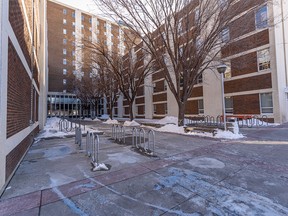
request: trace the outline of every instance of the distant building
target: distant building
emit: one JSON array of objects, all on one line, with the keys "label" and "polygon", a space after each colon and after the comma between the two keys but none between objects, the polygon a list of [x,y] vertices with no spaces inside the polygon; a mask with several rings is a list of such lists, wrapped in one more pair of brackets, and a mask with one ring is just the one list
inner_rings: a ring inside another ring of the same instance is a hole
[{"label": "distant building", "polygon": [[[73,92],[73,83],[71,83],[73,76],[89,76],[92,71],[90,65],[92,65],[88,55],[86,57],[80,44],[84,45],[85,41],[91,41],[94,43],[103,43],[107,45],[108,49],[117,49],[120,53],[124,54],[125,48],[123,40],[124,35],[123,34],[122,29],[119,25],[103,19],[95,15],[67,5],[54,0],[48,0],[47,9],[50,12],[47,14],[48,26],[48,60],[49,72],[48,76],[49,81],[48,94],[48,116],[67,116],[72,117],[80,115],[80,101]],[[105,104],[105,100],[101,100],[100,106],[96,108],[99,115],[107,113],[107,109]],[[89,116],[95,114],[95,108],[91,107],[87,112],[81,114]]]},{"label": "distant building", "polygon": [[0,37],[0,106],[1,113],[0,118],[0,195],[4,187],[9,181],[32,142],[34,137],[43,126],[46,119],[46,83],[47,85],[46,76],[47,69],[46,60],[47,53],[46,46],[46,0],[24,0],[11,0],[9,1],[1,1],[0,6],[0,28],[1,32]]},{"label": "distant building", "polygon": [[[222,57],[228,67],[226,72],[224,81],[226,112],[229,115],[239,116],[248,115],[248,116],[255,115],[267,117],[272,122],[282,123],[288,121],[288,13],[288,3],[282,0],[274,4],[269,4],[264,1],[260,3],[250,0],[251,4],[251,8],[255,7],[254,12],[239,14],[223,34],[221,39],[230,41],[226,46],[222,48]],[[177,116],[178,112],[178,107],[172,93],[169,89],[160,69],[154,72],[152,76],[148,77],[145,82],[139,90],[134,107],[135,116],[141,118],[162,118],[168,115],[173,116]],[[222,114],[221,91],[221,84],[219,74],[208,71],[200,78],[194,88],[186,109],[186,117],[193,117],[201,115],[207,115],[215,117]],[[127,101],[123,100],[123,117],[129,117],[129,111]],[[197,6],[193,12],[196,17]],[[241,5],[241,1],[235,3]]]}]

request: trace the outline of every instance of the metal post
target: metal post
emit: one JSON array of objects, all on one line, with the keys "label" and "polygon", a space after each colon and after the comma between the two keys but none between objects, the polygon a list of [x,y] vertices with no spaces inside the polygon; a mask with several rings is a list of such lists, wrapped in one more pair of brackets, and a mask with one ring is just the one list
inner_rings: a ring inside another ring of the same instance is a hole
[{"label": "metal post", "polygon": [[224,125],[224,129],[225,131],[227,130],[226,119],[225,104],[224,89],[224,73],[221,73],[221,87],[222,103],[222,112]]}]

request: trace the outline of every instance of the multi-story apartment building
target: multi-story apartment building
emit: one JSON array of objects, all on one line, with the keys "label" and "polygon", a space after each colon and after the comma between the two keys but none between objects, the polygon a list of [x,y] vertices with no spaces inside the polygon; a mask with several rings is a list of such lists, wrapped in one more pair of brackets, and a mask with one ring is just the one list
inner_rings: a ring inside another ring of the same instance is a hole
[{"label": "multi-story apartment building", "polygon": [[[48,108],[48,116],[72,116],[79,115],[80,109],[79,105],[80,101],[75,95],[71,86],[73,86],[72,79],[74,75],[79,78],[82,76],[89,76],[92,71],[91,67],[92,63],[88,54],[83,49],[86,43],[90,41],[94,43],[102,43],[106,45],[108,49],[113,49],[118,51],[123,54],[125,49],[124,42],[123,25],[122,27],[117,24],[101,18],[95,15],[53,0],[49,0],[47,3],[47,11],[50,11],[47,15],[48,25],[48,61],[49,69]],[[104,114],[107,110],[106,104],[101,99],[100,114]],[[85,113],[89,115],[92,113]]]},{"label": "multi-story apartment building", "polygon": [[1,112],[0,119],[0,195],[5,185],[9,181],[32,142],[34,137],[43,126],[45,122],[46,116],[46,73],[47,68],[46,63],[46,0],[10,0],[10,1],[0,1],[0,28],[1,32],[0,37],[0,108]]},{"label": "multi-story apartment building", "polygon": [[[281,123],[288,121],[288,38],[288,2],[283,0],[271,3],[264,1],[250,1],[250,6],[237,15],[222,35],[222,40],[228,41],[221,51],[221,57],[228,67],[225,76],[224,83],[225,109],[227,114],[236,116],[251,115],[265,115],[271,121]],[[167,115],[178,116],[178,110],[177,104],[172,93],[169,89],[160,68],[159,71],[155,71],[152,76],[148,77],[143,84],[136,99],[134,109],[136,117],[155,118],[161,118]],[[222,113],[221,92],[221,86],[220,77],[215,67],[215,74],[210,71],[204,72],[198,83],[194,87],[192,95],[188,100],[188,104],[186,108],[186,116],[191,117],[201,115],[207,115],[216,117]],[[127,101],[124,100],[123,105],[124,117],[128,117],[129,113]],[[196,7],[192,14],[197,15]],[[241,0],[235,4],[241,5]],[[252,8],[255,8],[247,13],[244,13]]]}]

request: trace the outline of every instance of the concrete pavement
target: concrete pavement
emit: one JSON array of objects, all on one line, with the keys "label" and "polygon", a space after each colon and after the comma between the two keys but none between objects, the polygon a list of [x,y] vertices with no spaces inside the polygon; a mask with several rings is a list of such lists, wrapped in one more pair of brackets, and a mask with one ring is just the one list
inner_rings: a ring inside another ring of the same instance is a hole
[{"label": "concrete pavement", "polygon": [[[286,137],[288,126],[284,125],[277,128],[251,129],[243,129],[243,133],[247,132],[247,138],[235,141],[211,139],[165,133],[156,133],[156,153],[158,157],[147,157],[132,150],[130,145],[121,145],[114,143],[111,139],[111,126],[98,123],[94,126],[105,132],[100,138],[100,162],[112,165],[111,171],[91,172],[90,159],[86,157],[84,151],[79,149],[72,138],[42,140],[33,144],[17,171],[0,200],[0,215],[165,215],[288,215],[288,209],[288,143]],[[272,132],[272,136],[266,135]]]}]

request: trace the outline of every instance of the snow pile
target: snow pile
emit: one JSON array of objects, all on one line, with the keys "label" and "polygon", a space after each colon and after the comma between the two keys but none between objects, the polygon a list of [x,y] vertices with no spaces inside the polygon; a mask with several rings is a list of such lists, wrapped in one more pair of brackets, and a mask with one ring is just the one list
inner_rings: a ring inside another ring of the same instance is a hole
[{"label": "snow pile", "polygon": [[124,122],[124,126],[130,126],[131,127],[132,126],[136,126],[134,127],[139,126],[140,126],[140,124],[133,120],[134,121],[126,121]]},{"label": "snow pile", "polygon": [[102,121],[97,118],[92,119],[90,118],[85,118],[82,120],[89,121]]},{"label": "snow pile", "polygon": [[167,116],[162,119],[158,120],[158,122],[156,123],[161,124],[173,124],[178,125],[178,118],[176,117],[171,116]]},{"label": "snow pile", "polygon": [[233,133],[230,131],[226,131],[220,130],[218,129],[216,133],[215,138],[231,139],[240,139],[245,137],[240,133]]},{"label": "snow pile", "polygon": [[116,120],[113,120],[109,118],[109,119],[102,123],[109,124],[118,124],[120,123]]},{"label": "snow pile", "polygon": [[102,115],[101,115],[100,119],[107,119],[108,120],[110,118],[108,114],[104,114]]},{"label": "snow pile", "polygon": [[185,134],[184,127],[180,127],[176,125],[172,124],[168,124],[162,127],[157,129],[157,131],[162,132],[168,132],[180,134]]},{"label": "snow pile", "polygon": [[93,167],[92,171],[107,171],[110,169],[105,165],[107,164],[101,163],[97,163],[99,164],[95,163],[93,164],[94,168]]},{"label": "snow pile", "polygon": [[[75,131],[74,129],[70,131],[64,131],[66,130],[60,131],[59,128],[59,122],[61,119],[57,117],[51,117],[53,118],[48,118],[46,123],[44,127],[37,136],[36,138],[35,136],[35,140],[38,141],[41,139],[50,138],[62,138],[66,136],[73,136],[75,135]],[[83,134],[87,133],[88,130],[94,132],[100,132],[99,130],[91,128],[86,126],[84,131],[84,127],[85,126],[81,125],[82,133]],[[69,123],[69,128],[70,126],[70,121]],[[75,126],[73,122],[73,127]],[[77,125],[78,127],[78,124]]]},{"label": "snow pile", "polygon": [[270,123],[263,121],[262,121],[258,119],[253,118],[251,119],[243,120],[239,120],[239,124],[242,128],[242,126],[256,127],[254,126],[263,127],[274,126],[278,126],[281,124],[277,123]]}]

